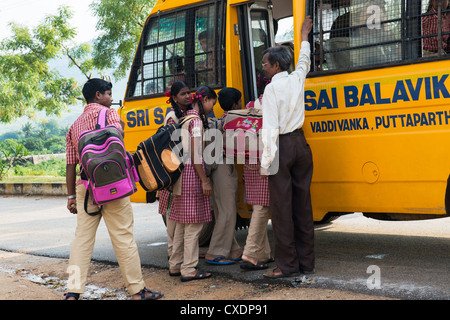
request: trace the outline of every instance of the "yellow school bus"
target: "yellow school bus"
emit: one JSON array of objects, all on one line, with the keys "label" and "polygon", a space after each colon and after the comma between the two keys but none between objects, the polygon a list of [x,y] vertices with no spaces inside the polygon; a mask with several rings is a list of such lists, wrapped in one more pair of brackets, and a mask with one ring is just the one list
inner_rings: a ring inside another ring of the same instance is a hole
[{"label": "yellow school bus", "polygon": [[[152,135],[162,125],[169,106],[164,95],[174,80],[184,80],[193,90],[205,84],[217,90],[227,86],[241,90],[246,104],[260,95],[261,60],[264,49],[276,45],[286,45],[298,58],[300,47],[300,29],[306,14],[313,18],[314,27],[309,39],[312,51],[312,62],[305,89],[306,118],[303,128],[313,153],[314,173],[311,187],[314,221],[324,221],[346,213],[361,212],[371,218],[397,220],[422,219],[448,216],[447,200],[450,196],[446,191],[450,172],[450,66],[448,42],[450,29],[434,30],[425,24],[428,18],[436,19],[438,27],[447,25],[444,17],[450,14],[446,8],[430,11],[428,0],[230,0],[159,0],[149,14],[137,48],[120,114],[126,125],[125,144],[132,153],[138,144]],[[145,203],[147,195],[142,189],[131,200]],[[246,208],[241,182],[240,208]],[[219,118],[223,112],[217,104],[213,114]]]}]

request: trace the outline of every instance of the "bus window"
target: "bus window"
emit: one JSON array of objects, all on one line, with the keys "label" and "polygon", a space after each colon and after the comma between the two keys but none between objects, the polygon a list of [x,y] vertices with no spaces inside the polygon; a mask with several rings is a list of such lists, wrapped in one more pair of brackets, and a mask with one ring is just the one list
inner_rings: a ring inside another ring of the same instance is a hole
[{"label": "bus window", "polygon": [[294,43],[293,16],[289,16],[278,20],[279,21],[274,21],[274,27],[276,31],[275,36],[275,41],[276,45],[282,45],[286,47],[290,52],[292,56],[292,60],[291,65],[288,71],[290,73],[295,70],[296,65],[294,47]]},{"label": "bus window", "polygon": [[214,21],[216,14],[214,4],[197,9],[195,15],[195,36],[196,40],[195,53],[195,63],[196,87],[199,87],[203,85],[213,85],[217,83],[216,78],[216,59],[215,55],[216,53],[214,49],[216,46],[216,38],[214,34]]},{"label": "bus window", "polygon": [[[315,59],[316,63],[315,70],[335,70],[369,66],[401,61],[401,38],[400,34],[402,17],[401,10],[401,1],[384,2],[383,0],[334,0],[330,1],[318,0],[315,4],[315,17],[316,21],[314,34],[315,50],[314,54],[322,59]],[[319,60],[320,65],[316,66]],[[322,48],[323,53],[319,52]]]},{"label": "bus window", "polygon": [[[314,15],[315,21],[313,37],[315,62],[314,71],[329,70],[336,71],[373,66],[381,66],[403,62],[409,62],[424,58],[442,56],[449,53],[450,23],[450,11],[448,5],[448,0],[401,0],[395,1],[373,0],[313,0]],[[434,9],[432,3],[437,3]],[[440,2],[442,7],[437,7]]]},{"label": "bus window", "polygon": [[195,71],[194,87],[199,87],[203,85],[207,85],[214,88],[220,86],[224,83],[225,69],[225,53],[224,30],[221,25],[224,23],[223,16],[224,7],[219,2],[209,5],[203,6],[195,10],[195,25],[194,29],[195,37],[195,50],[194,54],[195,58]]},{"label": "bus window", "polygon": [[222,20],[224,6],[220,1],[212,4],[197,6],[166,14],[158,14],[151,17],[144,28],[143,35],[136,54],[130,74],[126,98],[139,98],[144,96],[161,95],[167,91],[175,81],[184,81],[193,89],[203,85],[214,87],[222,85],[225,75],[224,51],[222,47],[224,43]]},{"label": "bus window", "polygon": [[254,57],[255,70],[256,74],[256,97],[260,96],[263,92],[264,88],[264,84],[267,80],[265,78],[262,68],[262,60],[264,51],[270,47],[270,39],[269,37],[270,33],[268,25],[268,12],[265,10],[253,10],[250,12],[252,39],[252,45]]},{"label": "bus window", "polygon": [[277,21],[276,26],[275,40],[276,44],[283,43],[288,42],[286,41],[293,42],[294,42],[294,32],[293,27],[294,23],[293,20],[293,16],[289,16],[281,19]]},{"label": "bus window", "polygon": [[262,66],[261,64],[263,56],[264,51],[270,47],[269,37],[268,20],[268,11],[253,10],[250,14],[251,19],[252,35],[252,45],[254,53],[255,67],[257,77],[262,71]]},{"label": "bus window", "polygon": [[429,0],[429,2],[422,3],[422,23],[423,45],[423,57],[433,57],[443,55],[450,53],[450,4],[448,0]]},{"label": "bus window", "polygon": [[164,93],[171,84],[176,80],[182,80],[184,69],[185,43],[185,12],[179,12],[167,16],[155,18],[148,24],[141,47],[137,54],[130,78],[131,81],[129,85],[128,96],[135,97]]}]

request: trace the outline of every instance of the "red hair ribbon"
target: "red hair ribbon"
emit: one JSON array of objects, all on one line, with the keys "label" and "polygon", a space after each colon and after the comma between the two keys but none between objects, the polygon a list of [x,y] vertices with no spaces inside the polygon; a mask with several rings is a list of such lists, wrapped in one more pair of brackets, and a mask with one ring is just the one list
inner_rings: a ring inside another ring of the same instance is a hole
[{"label": "red hair ribbon", "polygon": [[204,97],[203,96],[204,91],[202,91],[198,93],[198,92],[192,94],[192,99],[195,100],[195,99],[200,100]]},{"label": "red hair ribbon", "polygon": [[264,87],[265,88],[271,81],[271,79],[267,79],[265,76],[262,78],[261,79],[261,74],[258,74],[257,81],[257,87],[260,87],[262,84]]},{"label": "red hair ribbon", "polygon": [[167,104],[171,104],[171,94],[169,89],[168,91],[164,93],[164,97],[165,96],[170,98],[166,101]]}]

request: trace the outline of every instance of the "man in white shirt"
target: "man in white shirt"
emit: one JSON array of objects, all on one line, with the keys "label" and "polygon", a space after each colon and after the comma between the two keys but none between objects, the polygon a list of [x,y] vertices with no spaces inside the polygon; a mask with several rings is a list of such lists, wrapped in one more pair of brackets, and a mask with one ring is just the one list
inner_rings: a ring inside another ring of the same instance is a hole
[{"label": "man in white shirt", "polygon": [[263,118],[262,138],[263,144],[263,152],[261,162],[262,171],[269,174],[270,205],[275,242],[275,261],[278,267],[264,275],[269,278],[287,277],[297,275],[301,272],[307,274],[314,272],[314,230],[310,190],[313,169],[312,152],[304,137],[302,128],[305,116],[304,97],[304,88],[307,74],[310,70],[310,44],[307,40],[312,27],[312,20],[308,15],[303,23],[301,33],[302,40],[299,58],[296,68],[290,75],[287,71],[292,58],[290,53],[282,46],[269,48],[265,53],[262,62],[263,69],[271,82],[265,89],[262,102]]}]

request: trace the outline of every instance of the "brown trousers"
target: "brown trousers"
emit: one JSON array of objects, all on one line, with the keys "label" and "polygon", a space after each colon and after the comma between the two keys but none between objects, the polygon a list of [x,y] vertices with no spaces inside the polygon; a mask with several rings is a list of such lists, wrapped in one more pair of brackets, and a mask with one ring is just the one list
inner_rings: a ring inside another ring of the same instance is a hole
[{"label": "brown trousers", "polygon": [[278,171],[275,175],[269,176],[270,206],[272,214],[272,223],[275,243],[274,252],[275,262],[282,272],[286,274],[313,270],[315,265],[314,244],[314,227],[311,200],[310,187],[313,171],[313,162],[311,149],[307,143],[302,130],[298,130],[286,135],[280,135],[278,152],[279,158],[279,166]]}]

